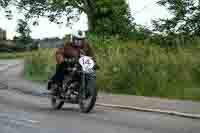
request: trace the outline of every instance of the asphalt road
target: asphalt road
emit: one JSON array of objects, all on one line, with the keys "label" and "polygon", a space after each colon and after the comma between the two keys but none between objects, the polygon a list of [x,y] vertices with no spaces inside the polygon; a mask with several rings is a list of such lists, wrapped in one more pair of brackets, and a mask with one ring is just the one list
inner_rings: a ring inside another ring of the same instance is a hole
[{"label": "asphalt road", "polygon": [[[0,88],[0,133],[200,133],[200,120],[184,118],[180,117],[165,115],[153,113],[142,112],[123,110],[115,110],[107,108],[97,107],[94,110],[94,111],[88,114],[84,114],[80,113],[77,105],[70,105],[66,104],[62,110],[56,111],[51,109],[49,101],[47,98],[45,98],[27,95],[22,94],[13,90]],[[2,80],[3,76],[4,75],[0,75]]]},{"label": "asphalt road", "polygon": [[2,60],[1,58],[0,63],[0,68],[3,66],[15,64],[19,62],[18,60]]}]

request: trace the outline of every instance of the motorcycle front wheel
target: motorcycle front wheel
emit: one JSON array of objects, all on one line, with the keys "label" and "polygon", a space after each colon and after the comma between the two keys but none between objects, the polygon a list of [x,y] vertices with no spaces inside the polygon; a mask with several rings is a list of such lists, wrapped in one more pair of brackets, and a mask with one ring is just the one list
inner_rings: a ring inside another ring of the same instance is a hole
[{"label": "motorcycle front wheel", "polygon": [[85,89],[81,89],[80,95],[79,104],[81,111],[81,112],[86,113],[92,112],[90,111],[94,108],[96,101],[97,94],[96,83],[96,77],[91,75],[88,75],[86,79],[86,84],[87,84]]}]

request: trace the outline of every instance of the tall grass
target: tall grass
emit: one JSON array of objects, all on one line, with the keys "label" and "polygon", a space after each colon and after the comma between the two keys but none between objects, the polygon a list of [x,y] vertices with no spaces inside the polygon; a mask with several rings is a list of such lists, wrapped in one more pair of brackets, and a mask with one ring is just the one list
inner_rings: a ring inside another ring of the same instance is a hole
[{"label": "tall grass", "polygon": [[55,54],[55,49],[40,49],[36,52],[32,52],[31,56],[27,56],[25,59],[24,74],[24,76],[28,79],[30,79],[36,81],[42,82],[47,81],[49,77],[55,70],[55,59],[54,52]]},{"label": "tall grass", "polygon": [[[147,96],[154,96],[172,98],[185,99],[200,100],[200,59],[200,55],[196,49],[186,49],[182,48],[172,49],[165,49],[153,44],[149,45],[144,45],[133,41],[127,42],[114,41],[110,41],[102,44],[102,42],[94,43],[94,49],[96,53],[97,59],[100,69],[97,73],[97,86],[99,90],[108,92],[117,93],[140,95]],[[48,49],[44,50],[40,50],[36,52],[31,56],[27,58],[27,62],[25,65],[25,76],[34,80],[45,81],[48,79],[49,74],[55,70],[55,56],[54,58],[55,49]]]}]

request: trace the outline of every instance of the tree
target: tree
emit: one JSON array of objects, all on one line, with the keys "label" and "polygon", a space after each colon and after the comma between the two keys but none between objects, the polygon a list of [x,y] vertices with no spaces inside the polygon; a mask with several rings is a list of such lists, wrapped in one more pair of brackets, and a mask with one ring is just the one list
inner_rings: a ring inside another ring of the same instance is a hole
[{"label": "tree", "polygon": [[0,7],[4,7],[8,6],[8,5],[10,1],[11,0],[0,0]]},{"label": "tree", "polygon": [[6,6],[10,4],[14,4],[20,10],[24,13],[26,19],[37,18],[41,16],[45,16],[49,18],[50,21],[58,23],[58,24],[63,22],[60,22],[60,17],[65,16],[68,23],[69,25],[72,21],[76,21],[81,13],[83,12],[87,14],[88,18],[89,30],[93,32],[102,32],[102,30],[110,34],[121,34],[125,33],[129,30],[130,30],[129,26],[131,23],[131,21],[127,3],[126,4],[126,0],[8,0],[4,0],[4,4],[2,5]]},{"label": "tree", "polygon": [[96,27],[96,32],[99,32],[104,34],[113,35],[128,36],[128,33],[131,32],[131,29],[133,25],[133,17],[132,17],[127,4],[126,4],[125,0],[109,0],[111,1],[105,0],[97,0],[97,4]]},{"label": "tree", "polygon": [[18,32],[20,36],[18,38],[17,36],[17,41],[19,41],[19,43],[22,47],[23,46],[31,42],[32,39],[31,39],[30,35],[31,31],[28,25],[27,21],[25,21],[21,19],[18,20],[17,32]]},{"label": "tree", "polygon": [[153,23],[154,26],[156,31],[164,32],[168,34],[176,33],[180,33],[184,35],[195,35],[199,36],[200,34],[200,4],[198,1],[194,0],[160,0],[158,3],[158,4],[167,8],[169,12],[173,15],[172,18],[168,19],[159,19],[158,21],[154,20]]}]

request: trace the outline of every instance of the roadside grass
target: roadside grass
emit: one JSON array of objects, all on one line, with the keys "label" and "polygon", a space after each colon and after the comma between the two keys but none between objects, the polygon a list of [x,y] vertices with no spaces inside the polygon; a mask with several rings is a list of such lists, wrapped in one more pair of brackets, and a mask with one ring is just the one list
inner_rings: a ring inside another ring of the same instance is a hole
[{"label": "roadside grass", "polygon": [[31,55],[31,52],[14,52],[10,53],[0,53],[0,59],[20,59]]}]

